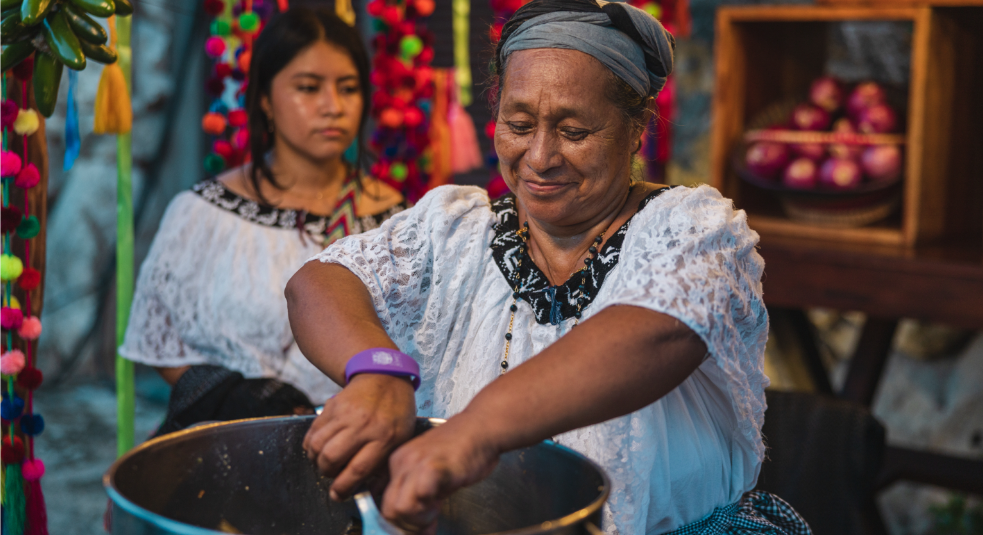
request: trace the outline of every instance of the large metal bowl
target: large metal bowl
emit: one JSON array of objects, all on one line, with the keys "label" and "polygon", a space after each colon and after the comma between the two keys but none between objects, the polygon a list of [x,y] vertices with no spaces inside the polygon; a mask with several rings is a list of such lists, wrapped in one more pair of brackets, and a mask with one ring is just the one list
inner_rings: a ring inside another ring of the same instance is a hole
[{"label": "large metal bowl", "polygon": [[[348,535],[360,532],[360,520],[354,502],[334,503],[327,497],[331,480],[321,476],[302,450],[302,440],[314,416],[246,420],[208,425],[160,437],[141,445],[117,460],[104,476],[104,485],[111,500],[111,530],[114,535],[212,535],[222,533],[243,533],[251,535]],[[446,501],[437,527],[440,535],[529,534],[596,534],[601,510],[611,487],[601,468],[581,455],[549,441],[504,455],[491,476],[477,484],[459,491]],[[418,434],[441,421],[418,419]]]}]

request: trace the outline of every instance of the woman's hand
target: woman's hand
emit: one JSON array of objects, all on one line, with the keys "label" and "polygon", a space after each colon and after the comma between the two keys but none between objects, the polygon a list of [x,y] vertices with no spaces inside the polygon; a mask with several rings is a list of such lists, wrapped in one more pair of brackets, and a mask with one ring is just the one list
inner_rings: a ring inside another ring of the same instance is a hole
[{"label": "woman's hand", "polygon": [[408,531],[432,534],[436,532],[436,521],[443,500],[456,490],[475,483],[488,476],[496,466],[500,455],[498,448],[487,438],[483,436],[482,427],[479,422],[465,420],[458,416],[399,447],[391,456],[389,462],[390,480],[383,498],[381,514],[396,525]]},{"label": "woman's hand", "polygon": [[368,373],[355,376],[341,392],[326,402],[322,413],[314,422],[304,439],[303,446],[309,458],[316,461],[320,472],[335,478],[330,490],[331,499],[338,500],[346,498],[370,475],[382,464],[393,450],[414,435],[416,409],[413,386],[404,378]]}]

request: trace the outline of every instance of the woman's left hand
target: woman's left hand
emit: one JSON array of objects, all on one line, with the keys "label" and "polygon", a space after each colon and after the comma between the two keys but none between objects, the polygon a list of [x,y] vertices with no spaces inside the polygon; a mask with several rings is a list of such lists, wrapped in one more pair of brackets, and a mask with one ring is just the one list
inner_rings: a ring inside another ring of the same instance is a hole
[{"label": "woman's left hand", "polygon": [[441,501],[457,490],[477,482],[489,475],[497,464],[500,453],[493,443],[479,433],[481,425],[476,422],[465,422],[460,416],[452,418],[442,425],[423,434],[399,447],[391,456],[389,461],[390,479],[383,498],[381,514],[396,525],[406,530],[431,534],[436,533],[436,522],[441,506]]}]

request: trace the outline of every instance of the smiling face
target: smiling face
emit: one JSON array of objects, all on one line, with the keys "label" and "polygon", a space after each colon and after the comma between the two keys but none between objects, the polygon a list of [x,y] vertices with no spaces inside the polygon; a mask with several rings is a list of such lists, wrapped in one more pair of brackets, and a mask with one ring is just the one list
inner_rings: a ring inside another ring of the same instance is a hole
[{"label": "smiling face", "polygon": [[276,146],[287,148],[315,161],[339,159],[356,137],[364,103],[360,88],[357,69],[349,54],[343,49],[323,41],[318,41],[300,52],[273,78],[269,95],[262,97],[262,108],[274,125]]},{"label": "smiling face", "polygon": [[578,51],[559,49],[534,49],[515,52],[509,58],[503,83],[495,137],[495,147],[500,159],[503,177],[530,218],[558,227],[574,227],[589,221],[624,199],[630,183],[630,161],[637,135],[628,125],[621,110],[609,99],[612,73],[593,57]]}]

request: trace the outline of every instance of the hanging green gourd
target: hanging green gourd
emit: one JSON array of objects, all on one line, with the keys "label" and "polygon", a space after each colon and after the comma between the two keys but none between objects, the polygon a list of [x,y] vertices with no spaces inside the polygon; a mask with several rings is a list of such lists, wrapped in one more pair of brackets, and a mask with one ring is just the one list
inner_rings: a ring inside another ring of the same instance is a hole
[{"label": "hanging green gourd", "polygon": [[83,70],[90,60],[109,65],[117,62],[118,54],[107,45],[108,34],[93,17],[108,17],[115,14],[125,16],[133,13],[132,0],[1,0],[0,5],[0,38],[4,47],[2,54],[2,68],[5,73],[33,55],[35,73],[33,81],[35,97],[41,114],[49,118],[54,111],[64,66],[74,70]]}]

